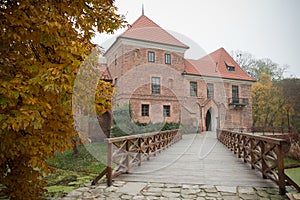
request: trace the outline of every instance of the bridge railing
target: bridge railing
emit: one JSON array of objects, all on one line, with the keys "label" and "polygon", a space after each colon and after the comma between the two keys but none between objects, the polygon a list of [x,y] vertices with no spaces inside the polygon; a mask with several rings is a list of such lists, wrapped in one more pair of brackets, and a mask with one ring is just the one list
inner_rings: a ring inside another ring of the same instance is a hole
[{"label": "bridge railing", "polygon": [[236,128],[238,127],[230,128],[226,128],[226,130],[235,131],[235,132],[239,132],[243,133],[243,132],[247,133],[258,134],[269,134],[267,135],[274,134],[286,134],[291,133],[292,127],[286,126],[254,126],[256,127],[244,128]]},{"label": "bridge railing", "polygon": [[174,143],[182,139],[181,131],[177,130],[171,130],[160,132],[149,133],[143,134],[134,135],[105,139],[108,145],[107,160],[107,166],[105,170],[100,173],[98,177],[93,180],[92,185],[96,184],[105,174],[106,176],[107,180],[107,184],[109,187],[112,183],[112,179],[117,176],[124,173],[129,173],[130,169],[135,166],[140,166],[144,160],[149,160],[151,156],[156,156],[156,154]]},{"label": "bridge railing", "polygon": [[261,172],[262,178],[266,179],[267,178],[271,180],[276,183],[279,187],[279,194],[285,194],[286,190],[286,181],[292,183],[288,176],[284,172],[284,154],[289,150],[290,146],[289,141],[283,139],[279,139],[262,136],[258,136],[250,134],[234,132],[229,130],[218,130],[218,140],[221,142],[232,151],[240,158],[246,163],[250,164],[252,169],[256,169]]}]

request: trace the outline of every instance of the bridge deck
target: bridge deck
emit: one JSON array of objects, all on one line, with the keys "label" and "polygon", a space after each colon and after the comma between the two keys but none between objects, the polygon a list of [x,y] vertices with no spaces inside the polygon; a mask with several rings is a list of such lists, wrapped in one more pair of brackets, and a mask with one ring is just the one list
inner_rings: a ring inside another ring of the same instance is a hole
[{"label": "bridge deck", "polygon": [[142,163],[142,166],[132,168],[129,174],[123,174],[116,178],[118,180],[148,182],[181,183],[182,184],[201,184],[227,186],[247,186],[270,187],[276,187],[270,180],[262,179],[260,174],[251,169],[251,167],[239,159],[216,139],[216,132],[208,132],[205,134],[193,134],[183,135],[183,139],[162,152],[158,153],[156,157],[151,157],[151,159]]}]

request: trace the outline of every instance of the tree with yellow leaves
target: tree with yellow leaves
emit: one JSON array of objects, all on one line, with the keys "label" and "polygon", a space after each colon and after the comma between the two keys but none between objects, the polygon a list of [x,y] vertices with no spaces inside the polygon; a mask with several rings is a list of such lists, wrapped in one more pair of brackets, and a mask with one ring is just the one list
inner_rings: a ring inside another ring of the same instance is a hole
[{"label": "tree with yellow leaves", "polygon": [[25,1],[0,1],[0,33],[1,37],[0,72],[1,76],[0,93],[0,125],[1,129],[0,138],[0,185],[4,186],[3,192],[11,199],[40,199],[43,193],[45,184],[41,177],[51,170],[45,161],[50,157],[54,157],[56,151],[62,152],[72,146],[71,140],[75,135],[73,128],[73,120],[71,102],[75,72],[94,46],[90,41],[96,30],[101,33],[103,32],[112,33],[125,23],[123,16],[116,14],[117,9],[114,5],[114,0],[93,0],[83,1],[79,0],[49,1],[23,0]]},{"label": "tree with yellow leaves", "polygon": [[260,74],[258,82],[254,83],[252,89],[253,110],[252,108],[253,116],[253,126],[273,127],[274,126],[288,126],[288,120],[286,117],[286,110],[288,105],[287,102],[287,97],[283,93],[282,89],[276,86],[272,81],[270,75],[262,73]]}]

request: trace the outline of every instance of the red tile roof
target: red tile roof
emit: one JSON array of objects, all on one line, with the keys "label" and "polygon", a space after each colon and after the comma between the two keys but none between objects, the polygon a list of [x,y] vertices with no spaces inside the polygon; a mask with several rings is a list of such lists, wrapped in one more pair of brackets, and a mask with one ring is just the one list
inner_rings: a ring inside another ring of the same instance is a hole
[{"label": "red tile roof", "polygon": [[100,77],[101,80],[110,81],[112,80],[111,74],[110,74],[109,70],[105,64],[100,64],[100,66],[98,68],[101,74]]},{"label": "red tile roof", "polygon": [[[234,60],[226,51],[223,47],[197,60],[186,59],[185,62],[185,70],[187,74],[214,77],[218,77],[222,78],[239,80],[254,81],[254,79],[249,76]],[[233,71],[229,71],[227,70],[227,66],[233,66],[235,70]]]},{"label": "red tile roof", "polygon": [[188,49],[189,47],[180,41],[163,29],[158,25],[150,19],[144,15],[143,15],[137,19],[120,37],[124,38],[128,38],[146,41],[170,45],[181,47]]}]

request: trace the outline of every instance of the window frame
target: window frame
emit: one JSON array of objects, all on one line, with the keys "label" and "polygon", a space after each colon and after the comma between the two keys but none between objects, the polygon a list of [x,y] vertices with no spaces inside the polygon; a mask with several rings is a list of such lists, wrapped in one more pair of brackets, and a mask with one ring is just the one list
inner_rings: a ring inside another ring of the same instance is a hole
[{"label": "window frame", "polygon": [[239,86],[237,85],[232,85],[232,102],[235,103],[239,103]]},{"label": "window frame", "polygon": [[197,97],[198,95],[198,83],[195,81],[190,81],[190,96],[193,97]]},{"label": "window frame", "polygon": [[165,64],[171,64],[171,54],[167,53],[165,53]]},{"label": "window frame", "polygon": [[[142,117],[146,117],[150,115],[149,113],[150,107],[150,105],[148,104],[141,104],[141,115]],[[146,111],[145,109],[146,107]]]},{"label": "window frame", "polygon": [[[151,93],[154,94],[161,94],[161,90],[160,85],[161,81],[159,80],[162,78],[158,77],[151,77]],[[156,81],[154,80],[158,80],[158,82]]]},{"label": "window frame", "polygon": [[214,97],[214,84],[212,83],[207,83],[207,98],[209,99],[213,99]]},{"label": "window frame", "polygon": [[155,61],[155,52],[153,51],[148,51],[148,62],[150,62],[154,63]]},{"label": "window frame", "polygon": [[163,105],[163,117],[171,117],[171,106],[169,105]]}]

